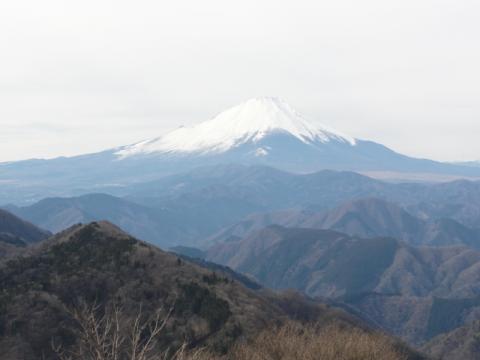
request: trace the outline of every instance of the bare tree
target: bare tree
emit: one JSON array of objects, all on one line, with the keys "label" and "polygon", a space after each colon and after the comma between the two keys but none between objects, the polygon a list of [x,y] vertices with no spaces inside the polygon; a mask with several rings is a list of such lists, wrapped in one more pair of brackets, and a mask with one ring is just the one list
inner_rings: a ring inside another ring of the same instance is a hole
[{"label": "bare tree", "polygon": [[169,351],[160,352],[157,348],[158,343],[161,334],[165,328],[172,312],[173,308],[166,312],[159,308],[150,316],[146,317],[140,305],[137,315],[133,319],[125,316],[122,307],[115,305],[104,310],[97,304],[90,305],[84,302],[70,312],[77,325],[75,332],[78,337],[76,344],[73,348],[68,350],[52,341],[52,348],[60,360],[157,360],[169,358],[179,360],[186,358],[186,344],[169,357]]}]

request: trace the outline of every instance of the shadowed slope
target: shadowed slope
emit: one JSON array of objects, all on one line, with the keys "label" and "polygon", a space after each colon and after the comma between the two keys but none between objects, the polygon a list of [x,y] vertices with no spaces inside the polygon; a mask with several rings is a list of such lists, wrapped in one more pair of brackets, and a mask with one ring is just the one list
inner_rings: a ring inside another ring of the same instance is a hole
[{"label": "shadowed slope", "polygon": [[218,262],[255,277],[261,284],[278,289],[292,288],[303,291],[312,296],[326,297],[342,302],[376,324],[414,343],[420,343],[471,321],[480,310],[480,252],[464,247],[434,247],[416,248],[391,238],[377,238],[363,239],[328,230],[286,228],[272,226],[253,233],[244,239],[215,245],[207,251],[207,260]]}]

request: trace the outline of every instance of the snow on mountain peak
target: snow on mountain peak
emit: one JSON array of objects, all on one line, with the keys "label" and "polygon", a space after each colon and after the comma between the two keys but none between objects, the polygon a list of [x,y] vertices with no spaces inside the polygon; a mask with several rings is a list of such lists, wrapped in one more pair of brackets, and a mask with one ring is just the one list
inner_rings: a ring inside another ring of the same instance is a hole
[{"label": "snow on mountain peak", "polygon": [[220,153],[248,142],[257,142],[268,135],[277,132],[287,133],[308,144],[320,141],[324,143],[335,140],[355,145],[355,139],[341,134],[324,126],[311,123],[306,120],[288,104],[281,99],[272,97],[262,97],[248,100],[221,113],[212,119],[191,127],[181,127],[161,137],[139,143],[119,149],[116,154],[121,158],[142,154],[157,153],[192,153],[196,152],[203,153]]}]

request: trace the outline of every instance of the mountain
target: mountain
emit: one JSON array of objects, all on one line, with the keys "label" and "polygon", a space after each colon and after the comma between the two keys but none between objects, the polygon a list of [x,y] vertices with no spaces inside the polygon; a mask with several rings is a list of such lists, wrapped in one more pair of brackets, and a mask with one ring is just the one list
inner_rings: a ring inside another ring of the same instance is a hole
[{"label": "mountain", "polygon": [[154,217],[153,213],[149,214],[148,209],[136,204],[105,194],[89,194],[84,196],[69,198],[48,198],[28,207],[8,207],[12,212],[55,233],[66,229],[75,224],[89,222],[102,219],[117,223],[119,226],[124,225],[133,214],[138,216],[134,223],[141,225],[140,217]]},{"label": "mountain", "polygon": [[233,223],[240,221],[239,215],[257,212],[269,212],[294,208],[317,212],[331,209],[349,201],[365,198],[378,198],[400,205],[413,215],[422,219],[438,219],[449,218],[474,229],[480,220],[480,181],[459,180],[445,183],[393,183],[378,180],[352,172],[327,170],[306,174],[295,174],[264,166],[246,166],[229,164],[198,168],[194,170],[145,183],[136,184],[125,187],[123,191],[125,198],[149,207],[169,207],[195,208],[198,203],[197,215],[215,210],[214,204],[222,204],[221,211],[217,212],[216,216],[227,216],[232,213],[231,220],[236,219]]},{"label": "mountain", "polygon": [[232,225],[251,213],[289,207],[295,204],[309,204],[313,201],[327,205],[336,202],[338,198],[348,198],[360,191],[378,192],[383,183],[354,173],[340,173],[328,171],[310,175],[296,175],[267,167],[227,165],[203,168],[148,183],[131,185],[123,190],[129,195],[122,198],[104,194],[89,194],[77,197],[57,198],[48,198],[29,206],[20,207],[8,206],[8,210],[40,226],[55,232],[65,229],[74,224],[103,220],[107,220],[123,228],[133,235],[164,247],[179,245],[201,245],[202,240],[227,226]]},{"label": "mountain", "polygon": [[250,215],[242,221],[221,231],[209,238],[207,242],[216,243],[241,239],[254,231],[270,225],[279,225],[287,227],[326,229],[334,230],[351,235],[367,238],[372,237],[393,237],[414,245],[464,245],[480,249],[480,230],[469,228],[451,219],[436,219],[426,220],[415,217],[399,206],[381,199],[367,198],[347,202],[331,210],[318,212],[301,209],[285,210],[271,213]]},{"label": "mountain", "polygon": [[188,128],[183,127],[161,137],[117,149],[115,153],[122,160],[136,158],[172,156],[181,161],[192,157],[200,161],[208,160],[208,164],[221,163],[262,164],[286,170],[300,172],[310,172],[322,169],[333,169],[363,171],[398,171],[448,173],[480,174],[478,171],[449,164],[436,163],[432,161],[409,158],[396,153],[379,144],[353,138],[327,126],[309,121],[282,99],[269,97],[251,99],[223,112],[210,120]]},{"label": "mountain", "polygon": [[412,343],[420,344],[442,333],[450,331],[475,319],[480,309],[480,252],[464,247],[413,247],[392,238],[378,238],[362,239],[329,230],[300,229],[272,226],[256,232],[242,240],[215,245],[207,251],[206,259],[231,267],[235,270],[252,276],[265,286],[277,289],[297,289],[311,296],[327,298],[344,303],[347,308],[352,309],[372,322]]},{"label": "mountain", "polygon": [[8,206],[9,210],[19,216],[55,233],[66,229],[74,224],[105,220],[113,223],[137,237],[166,248],[176,245],[189,244],[195,244],[224,226],[232,223],[253,211],[260,209],[247,201],[229,196],[225,193],[220,192],[212,199],[192,199],[187,196],[182,199],[163,199],[157,203],[142,205],[127,199],[104,194],[89,194],[77,197],[67,198],[48,198],[40,201],[30,206],[22,207]]},{"label": "mountain", "polygon": [[30,223],[23,220],[7,211],[0,209],[0,242],[6,242],[15,245],[24,245],[41,241],[52,235],[47,231],[43,230]]},{"label": "mountain", "polygon": [[263,166],[220,165],[202,168],[142,184],[136,184],[125,188],[126,198],[150,207],[176,206],[197,208],[200,215],[204,212],[215,211],[214,204],[222,204],[221,210],[215,215],[224,217],[230,214],[229,222],[237,218],[232,224],[241,220],[238,216],[242,213],[247,214],[296,209],[316,212],[329,210],[356,199],[375,198],[397,204],[419,219],[428,220],[452,219],[470,228],[475,228],[480,220],[480,182],[461,180],[438,184],[412,183],[391,183],[377,180],[351,172],[325,170],[309,174],[294,174]]},{"label": "mountain", "polygon": [[[66,229],[76,224],[105,220],[111,222],[124,229],[134,236],[144,239],[152,243],[166,247],[180,239],[187,243],[190,238],[189,231],[192,232],[195,225],[190,223],[190,228],[183,230],[182,225],[186,222],[184,218],[166,209],[152,209],[124,199],[104,194],[90,194],[71,198],[48,198],[28,207],[10,207],[10,210],[19,216],[55,233]],[[164,242],[166,238],[169,242]]]},{"label": "mountain", "polygon": [[122,158],[145,155],[166,153],[173,154],[220,154],[244,147],[257,147],[251,155],[258,157],[269,156],[272,151],[279,151],[266,145],[278,137],[286,136],[286,144],[296,145],[305,144],[313,147],[330,143],[355,145],[357,141],[323,125],[315,125],[304,118],[287,103],[277,98],[258,98],[249,100],[222,113],[210,120],[190,128],[182,127],[162,137],[121,148],[117,151],[117,155]]},{"label": "mountain", "polygon": [[[463,243],[475,246],[466,240],[476,238],[474,227],[480,222],[480,182],[458,181],[442,184],[388,183],[350,172],[342,172],[326,170],[310,174],[294,174],[263,166],[219,165],[194,170],[150,182],[124,186],[122,197],[100,194],[91,194],[70,198],[48,198],[29,206],[18,207],[10,205],[6,209],[39,226],[55,232],[80,222],[108,220],[134,235],[166,248],[179,245],[199,247],[209,244],[207,240],[220,231],[240,223],[252,214],[270,214],[277,219],[259,216],[249,217],[244,227],[247,231],[250,219],[260,219],[257,228],[275,223],[287,226],[303,226],[298,219],[323,213],[341,205],[358,199],[374,197],[398,205],[415,217],[426,230],[426,242],[434,244]],[[399,224],[395,233],[391,231],[390,226],[380,225],[375,234],[399,236],[399,227],[408,224]],[[357,211],[370,213],[373,220],[378,216],[381,206],[373,213],[374,207]],[[410,228],[402,230],[417,242],[418,236]],[[348,232],[346,228],[339,226],[338,230]],[[448,238],[440,239],[441,234],[447,234]]]},{"label": "mountain", "polygon": [[460,328],[456,329],[449,333],[440,335],[432,340],[422,347],[426,352],[439,359],[449,360],[464,359],[473,359],[477,358],[480,351],[480,341],[479,337],[480,329],[480,322],[478,321]]},{"label": "mountain", "polygon": [[[473,297],[479,295],[478,291],[479,279],[472,273],[480,264],[480,252],[464,247],[413,247],[392,238],[385,237],[364,239],[329,230],[286,228],[278,226],[271,226],[254,233],[244,239],[215,245],[206,252],[208,260],[229,266],[235,270],[253,275],[265,285],[272,288],[294,288],[305,291],[308,295],[336,297],[372,291],[379,291],[392,294],[400,293],[411,296],[421,296],[434,295],[440,297],[446,297],[453,293],[459,297]],[[404,268],[403,262],[408,259],[408,267]],[[404,274],[396,273],[397,269]],[[432,279],[431,272],[436,275]]]},{"label": "mountain", "polygon": [[[142,336],[148,336],[154,324],[147,322],[155,313],[166,319],[160,340],[154,342],[155,351],[159,352],[168,348],[173,350],[186,342],[189,348],[200,348],[218,354],[226,353],[235,344],[253,338],[259,332],[294,319],[326,325],[337,323],[348,333],[350,328],[368,336],[376,334],[342,311],[296,296],[276,294],[262,289],[255,291],[247,288],[217,268],[213,271],[137,240],[109,223],[102,222],[75,226],[36,246],[27,255],[0,266],[0,349],[3,359],[57,359],[51,343],[62,344],[65,350],[75,349],[80,340],[79,327],[74,325],[83,319],[83,304],[93,304],[93,318],[107,312],[110,306],[121,310],[119,317],[128,324],[128,319],[140,322],[147,321]],[[405,353],[408,359],[420,358],[401,344],[391,341],[389,347]]]},{"label": "mountain", "polygon": [[13,203],[22,204],[35,202],[45,197],[68,197],[97,192],[122,195],[125,186],[136,183],[152,181],[162,177],[188,171],[198,167],[225,164],[266,165],[300,173],[313,172],[323,169],[346,170],[376,174],[395,173],[398,178],[416,178],[420,172],[423,176],[448,175],[460,177],[480,177],[480,168],[417,159],[399,154],[377,143],[352,138],[328,127],[307,120],[284,101],[276,98],[255,98],[247,101],[221,113],[212,119],[191,127],[178,129],[168,134],[135,144],[116,148],[93,154],[47,160],[30,160],[0,164],[0,181],[2,185],[0,192],[0,203]]}]

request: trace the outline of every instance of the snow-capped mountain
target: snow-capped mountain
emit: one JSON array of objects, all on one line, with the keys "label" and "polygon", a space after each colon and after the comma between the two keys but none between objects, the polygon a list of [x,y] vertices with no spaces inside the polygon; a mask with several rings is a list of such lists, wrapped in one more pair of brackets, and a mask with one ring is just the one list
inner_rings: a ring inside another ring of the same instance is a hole
[{"label": "snow-capped mountain", "polygon": [[[269,136],[275,134],[290,135],[306,145],[314,145],[318,143],[327,143],[332,141],[355,145],[356,140],[340,133],[323,125],[318,125],[308,121],[287,103],[280,98],[264,97],[252,99],[223,112],[212,119],[192,127],[182,127],[162,137],[121,148],[115,153],[121,158],[126,158],[131,156],[157,153],[158,154],[216,154],[223,153],[248,143],[257,144]],[[267,155],[269,150],[259,147],[255,155]]]},{"label": "snow-capped mountain", "polygon": [[123,186],[154,180],[164,176],[188,171],[198,167],[223,164],[264,165],[292,172],[305,173],[325,169],[354,171],[372,174],[392,175],[399,179],[427,178],[435,176],[480,177],[480,167],[443,163],[408,157],[397,153],[380,144],[350,137],[328,127],[307,120],[284,101],[276,98],[255,98],[223,112],[211,119],[194,126],[181,128],[154,139],[93,154],[49,160],[32,160],[0,164],[0,204],[11,202],[32,202],[44,197],[78,195],[91,192],[106,192],[119,195]]}]

